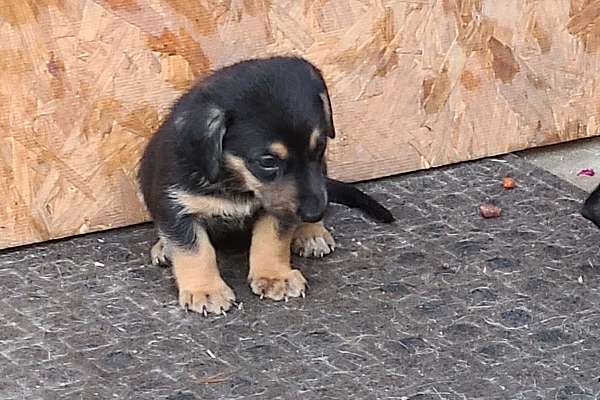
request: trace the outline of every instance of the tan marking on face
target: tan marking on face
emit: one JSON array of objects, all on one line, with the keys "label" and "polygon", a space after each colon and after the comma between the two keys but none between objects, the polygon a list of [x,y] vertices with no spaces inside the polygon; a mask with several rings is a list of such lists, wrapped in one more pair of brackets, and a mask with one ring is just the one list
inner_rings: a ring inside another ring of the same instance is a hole
[{"label": "tan marking on face", "polygon": [[170,197],[183,207],[182,214],[197,214],[205,216],[217,216],[240,217],[244,217],[253,213],[258,207],[258,203],[246,199],[237,201],[218,197],[193,194],[179,189],[172,189],[168,192]]},{"label": "tan marking on face", "polygon": [[290,249],[294,228],[281,232],[278,221],[274,216],[266,215],[257,220],[253,228],[250,252],[250,269],[248,277],[252,290],[255,294],[277,300],[304,295],[306,280],[298,270],[292,269],[290,262]]},{"label": "tan marking on face", "polygon": [[281,159],[285,159],[288,158],[289,154],[288,148],[283,143],[279,142],[275,142],[270,145],[270,150],[275,154]]},{"label": "tan marking on face", "polygon": [[264,186],[261,192],[261,203],[265,209],[275,214],[281,215],[288,214],[295,214],[298,207],[298,190],[293,180],[283,180]]},{"label": "tan marking on face", "polygon": [[172,259],[173,271],[179,291],[179,302],[181,306],[195,312],[204,313],[220,313],[228,310],[235,299],[235,294],[223,280],[220,275],[217,264],[215,251],[205,231],[201,227],[196,227],[197,242],[192,249],[185,249],[177,246],[173,246]]},{"label": "tan marking on face", "polygon": [[321,131],[317,129],[315,129],[311,134],[309,140],[309,149],[310,151],[314,151],[316,148],[318,143],[318,139],[319,139],[321,135]]},{"label": "tan marking on face", "polygon": [[261,186],[262,188],[262,183],[246,168],[244,160],[242,158],[229,154],[225,154],[224,159],[227,166],[232,170],[238,173],[239,176],[243,179],[246,190],[252,191],[256,193],[260,192]]},{"label": "tan marking on face", "polygon": [[238,157],[226,153],[225,160],[229,168],[237,173],[241,177],[244,182],[245,188],[253,192],[262,206],[268,211],[278,214],[295,214],[298,206],[298,190],[293,180],[287,179],[277,180],[273,182],[261,182],[246,168],[244,160]]}]

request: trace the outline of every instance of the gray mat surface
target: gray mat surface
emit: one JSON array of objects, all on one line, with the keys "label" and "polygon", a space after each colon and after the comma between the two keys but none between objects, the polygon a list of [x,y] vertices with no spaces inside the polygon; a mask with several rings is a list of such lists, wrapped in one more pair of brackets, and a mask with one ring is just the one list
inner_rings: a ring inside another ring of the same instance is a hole
[{"label": "gray mat surface", "polygon": [[[276,303],[252,296],[245,280],[248,265],[243,255],[226,256],[221,263],[222,274],[244,305],[225,317],[204,318],[196,314],[185,314],[176,303],[176,293],[170,270],[149,266],[147,252],[155,236],[148,225],[0,253],[0,399],[275,399],[595,399],[600,391],[600,354],[599,231],[577,214],[585,193],[512,155],[500,161],[484,160],[372,182],[362,186],[393,209],[400,222],[381,226],[350,210],[335,206],[327,219],[340,248],[323,260],[294,259],[311,284],[307,299]],[[499,219],[485,220],[478,215],[478,204],[491,199],[504,209]],[[508,173],[521,184],[513,191],[503,191],[500,181]]]}]

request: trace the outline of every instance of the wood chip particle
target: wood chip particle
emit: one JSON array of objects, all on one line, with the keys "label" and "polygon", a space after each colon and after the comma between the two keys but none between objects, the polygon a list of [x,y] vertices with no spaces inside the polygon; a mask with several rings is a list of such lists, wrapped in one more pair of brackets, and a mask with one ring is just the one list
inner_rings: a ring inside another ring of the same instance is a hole
[{"label": "wood chip particle", "polygon": [[487,218],[496,218],[500,216],[502,209],[494,205],[489,203],[485,203],[485,204],[480,205],[480,213],[482,217]]},{"label": "wood chip particle", "polygon": [[504,177],[502,182],[503,186],[504,189],[507,190],[515,188],[517,186],[516,182],[513,178],[506,176],[508,177]]}]

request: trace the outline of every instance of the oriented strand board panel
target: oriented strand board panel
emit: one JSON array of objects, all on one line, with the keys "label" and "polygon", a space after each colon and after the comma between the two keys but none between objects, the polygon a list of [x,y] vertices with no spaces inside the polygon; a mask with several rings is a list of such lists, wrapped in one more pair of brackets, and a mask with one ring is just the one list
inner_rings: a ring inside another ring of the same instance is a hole
[{"label": "oriented strand board panel", "polygon": [[361,180],[598,134],[600,115],[600,0],[123,0],[0,0],[0,226],[0,247],[7,247],[139,222],[147,217],[136,195],[135,170],[142,148],[177,96],[207,71],[248,57],[290,53],[304,55],[323,70],[331,90],[338,136],[328,152],[332,175],[347,180]]}]

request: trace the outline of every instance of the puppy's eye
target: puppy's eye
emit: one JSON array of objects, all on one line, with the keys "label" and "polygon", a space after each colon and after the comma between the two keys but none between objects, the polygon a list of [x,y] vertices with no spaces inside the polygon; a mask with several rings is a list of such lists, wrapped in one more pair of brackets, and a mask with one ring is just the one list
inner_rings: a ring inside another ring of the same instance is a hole
[{"label": "puppy's eye", "polygon": [[279,160],[275,157],[271,155],[264,155],[259,158],[258,163],[261,168],[268,171],[274,171],[278,169],[279,167]]}]

